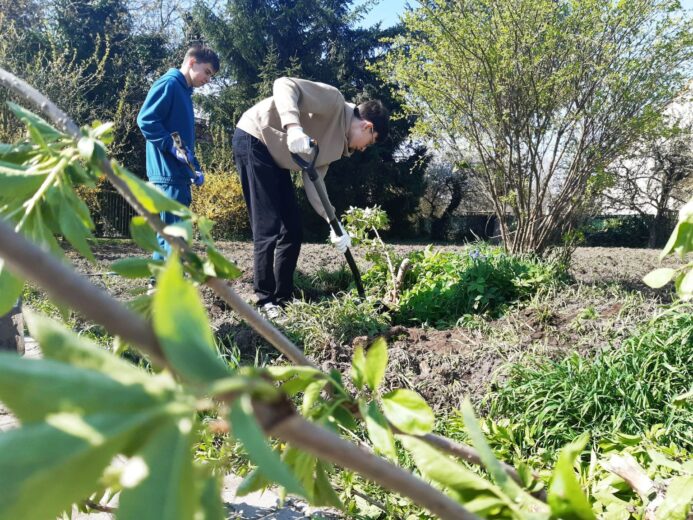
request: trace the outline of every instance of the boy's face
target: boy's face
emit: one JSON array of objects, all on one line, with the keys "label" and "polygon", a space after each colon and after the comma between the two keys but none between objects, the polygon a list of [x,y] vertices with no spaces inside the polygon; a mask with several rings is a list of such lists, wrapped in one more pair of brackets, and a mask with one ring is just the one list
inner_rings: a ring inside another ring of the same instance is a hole
[{"label": "boy's face", "polygon": [[355,119],[355,124],[353,124],[348,135],[348,145],[349,149],[354,150],[363,151],[377,141],[378,133],[374,130],[373,123],[365,120]]},{"label": "boy's face", "polygon": [[192,87],[200,87],[208,83],[212,78],[216,72],[210,63],[198,62],[195,58],[191,58],[189,73]]}]

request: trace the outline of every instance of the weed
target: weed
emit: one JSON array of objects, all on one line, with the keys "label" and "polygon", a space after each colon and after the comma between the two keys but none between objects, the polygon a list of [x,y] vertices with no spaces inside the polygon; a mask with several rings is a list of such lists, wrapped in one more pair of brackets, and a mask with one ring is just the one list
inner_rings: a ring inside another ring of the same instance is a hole
[{"label": "weed", "polygon": [[309,303],[302,301],[297,301],[286,306],[285,311],[288,318],[284,327],[288,336],[299,344],[304,346],[306,352],[320,352],[335,342],[342,344],[359,335],[375,335],[389,328],[389,317],[385,314],[379,314],[377,304],[370,302],[361,302],[352,296],[348,294],[314,303]]},{"label": "weed", "polygon": [[689,449],[693,446],[693,409],[688,402],[682,409],[671,406],[674,397],[689,390],[693,374],[693,315],[690,304],[669,309],[641,328],[639,332],[626,340],[620,348],[613,348],[589,358],[574,354],[558,362],[539,360],[532,366],[517,364],[512,367],[507,383],[489,398],[491,417],[525,425],[523,451],[534,453],[537,445],[555,449],[584,432],[589,431],[596,442],[618,431],[628,434],[641,434],[658,424],[662,426],[662,442],[670,442]]},{"label": "weed", "polygon": [[[501,315],[511,303],[529,298],[541,288],[558,283],[562,280],[563,272],[554,264],[528,257],[507,255],[498,248],[480,245],[466,254],[439,252],[430,248],[408,255],[412,266],[405,278],[398,309],[395,315],[395,322],[410,324],[428,323],[438,327],[445,327],[455,323],[465,314],[482,314],[494,317]],[[369,285],[383,286],[383,267],[376,265],[364,278]]]}]

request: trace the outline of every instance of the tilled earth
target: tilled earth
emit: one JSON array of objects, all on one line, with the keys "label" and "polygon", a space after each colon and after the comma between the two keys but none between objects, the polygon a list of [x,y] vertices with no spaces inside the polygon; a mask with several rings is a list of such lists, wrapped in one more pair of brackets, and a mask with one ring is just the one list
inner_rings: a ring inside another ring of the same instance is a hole
[{"label": "tilled earth", "polygon": [[[503,380],[501,368],[509,360],[528,359],[534,356],[560,358],[573,351],[588,353],[617,346],[643,322],[653,316],[657,303],[670,299],[669,289],[653,291],[642,283],[642,277],[658,264],[658,250],[618,248],[578,248],[573,257],[573,284],[511,310],[502,318],[492,321],[480,319],[471,324],[447,330],[394,326],[388,333],[390,360],[386,377],[386,387],[406,387],[418,390],[435,409],[454,409],[467,394],[478,403],[493,385]],[[69,253],[77,269],[122,301],[144,292],[146,282],[105,275],[111,262],[127,256],[143,256],[143,251],[127,241],[113,241],[99,245],[95,250],[97,264],[93,265]],[[214,330],[232,339],[246,360],[275,358],[271,348],[251,329],[239,321],[227,304],[205,287],[203,294]],[[221,251],[241,268],[245,275],[232,283],[233,288],[249,302],[253,302],[252,279],[252,244],[248,242],[217,242]],[[297,269],[306,276],[319,270],[334,271],[343,266],[345,260],[327,244],[304,244]],[[345,344],[332,344],[329,351],[314,355],[316,362],[325,368],[348,370],[353,350],[357,344],[367,344],[371,338],[357,337]],[[424,248],[420,245],[396,245],[399,253]],[[446,245],[439,248],[446,250],[462,250],[461,246]],[[355,251],[358,264],[366,267],[366,261]]]}]

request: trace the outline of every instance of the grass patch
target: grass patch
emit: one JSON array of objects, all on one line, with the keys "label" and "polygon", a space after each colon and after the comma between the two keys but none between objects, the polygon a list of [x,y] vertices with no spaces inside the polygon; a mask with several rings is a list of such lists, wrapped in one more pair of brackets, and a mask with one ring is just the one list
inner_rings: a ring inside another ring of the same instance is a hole
[{"label": "grass patch", "polygon": [[307,353],[319,353],[334,343],[340,344],[347,343],[356,336],[369,335],[375,335],[388,329],[390,324],[389,316],[379,313],[376,303],[370,301],[362,302],[350,295],[345,295],[312,303],[297,301],[286,306],[285,310],[287,317],[286,323],[283,327],[288,337],[293,341],[302,346]]},{"label": "grass patch", "polygon": [[588,430],[596,442],[618,432],[640,435],[661,424],[661,442],[670,442],[689,450],[693,447],[693,408],[690,401],[675,407],[672,402],[676,396],[689,390],[693,376],[693,314],[691,305],[682,305],[668,310],[642,327],[639,332],[624,341],[620,348],[608,350],[590,357],[584,357],[574,354],[560,361],[541,360],[531,365],[516,364],[511,367],[508,379],[504,386],[491,395],[488,401],[490,417],[495,420],[505,419],[512,423],[524,425],[524,436],[521,440],[523,452],[531,453],[539,447],[556,449]]}]

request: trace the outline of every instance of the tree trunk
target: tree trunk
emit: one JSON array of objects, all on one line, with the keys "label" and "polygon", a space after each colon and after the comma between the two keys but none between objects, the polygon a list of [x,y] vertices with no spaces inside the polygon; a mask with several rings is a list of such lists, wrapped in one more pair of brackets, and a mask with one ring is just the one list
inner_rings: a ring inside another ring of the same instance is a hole
[{"label": "tree trunk", "polygon": [[24,336],[24,324],[23,317],[21,313],[21,301],[18,301],[14,308],[5,315],[0,317],[0,351],[6,351],[15,352],[21,355],[25,353]]}]

